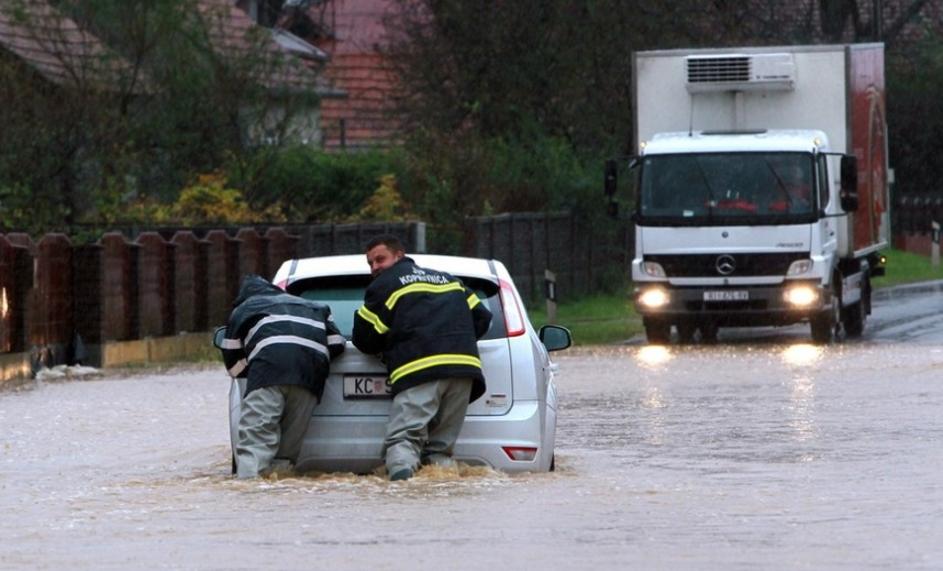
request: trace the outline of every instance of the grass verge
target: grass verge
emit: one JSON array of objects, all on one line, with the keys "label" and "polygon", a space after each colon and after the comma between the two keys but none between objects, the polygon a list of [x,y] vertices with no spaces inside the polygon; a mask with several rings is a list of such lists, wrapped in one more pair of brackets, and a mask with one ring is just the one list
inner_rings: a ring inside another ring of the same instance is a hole
[{"label": "grass verge", "polygon": [[[614,294],[591,296],[558,305],[557,317],[554,323],[566,327],[571,331],[575,345],[609,344],[623,341],[642,331],[641,319],[634,310],[630,293],[619,295]],[[537,328],[548,323],[545,306],[529,311],[533,323]]]},{"label": "grass verge", "polygon": [[883,252],[887,259],[885,276],[875,278],[872,282],[872,288],[878,288],[917,282],[943,279],[943,266],[933,268],[930,257],[894,249],[890,249]]}]

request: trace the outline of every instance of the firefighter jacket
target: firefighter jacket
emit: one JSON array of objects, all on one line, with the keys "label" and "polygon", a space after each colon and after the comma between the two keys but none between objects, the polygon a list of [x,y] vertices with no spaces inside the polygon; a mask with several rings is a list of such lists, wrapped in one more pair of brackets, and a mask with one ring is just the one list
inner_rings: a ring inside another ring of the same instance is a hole
[{"label": "firefighter jacket", "polygon": [[232,377],[247,377],[246,394],[258,388],[276,385],[301,385],[312,391],[320,400],[329,370],[329,361],[344,351],[346,340],[338,331],[328,306],[288,294],[257,275],[248,275],[243,280],[228,323],[222,349],[225,364]]},{"label": "firefighter jacket", "polygon": [[486,333],[491,323],[491,313],[474,292],[464,286],[462,282],[449,274],[417,266],[411,258],[405,257],[376,277],[366,290],[364,305],[355,312],[352,342],[364,353],[381,355],[389,370],[389,382],[394,394],[424,382],[450,378],[472,378],[474,382],[470,402],[484,394],[485,384],[476,340]]}]

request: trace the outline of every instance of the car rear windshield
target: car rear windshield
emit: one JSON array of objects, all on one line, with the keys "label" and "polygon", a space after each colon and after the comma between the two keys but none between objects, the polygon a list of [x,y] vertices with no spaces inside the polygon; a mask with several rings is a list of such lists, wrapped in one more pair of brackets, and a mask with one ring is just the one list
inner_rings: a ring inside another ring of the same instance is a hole
[{"label": "car rear windshield", "polygon": [[[337,276],[313,278],[298,281],[288,285],[288,292],[301,297],[329,305],[336,324],[341,333],[350,339],[352,333],[354,312],[363,304],[365,290],[370,281],[370,276]],[[486,279],[458,276],[464,284],[475,292],[493,315],[491,326],[482,339],[495,339],[508,337],[497,284]]]}]

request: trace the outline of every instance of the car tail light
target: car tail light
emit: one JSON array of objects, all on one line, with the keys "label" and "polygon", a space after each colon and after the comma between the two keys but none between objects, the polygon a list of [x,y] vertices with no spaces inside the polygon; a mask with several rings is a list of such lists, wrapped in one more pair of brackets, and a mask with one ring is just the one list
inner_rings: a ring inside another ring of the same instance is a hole
[{"label": "car tail light", "polygon": [[288,280],[287,279],[276,283],[276,286],[284,291],[287,291]]},{"label": "car tail light", "polygon": [[533,447],[522,447],[506,446],[502,448],[506,455],[513,461],[525,461],[529,462],[534,460],[538,449]]},{"label": "car tail light", "polygon": [[501,300],[505,317],[505,322],[508,336],[513,337],[525,334],[524,315],[511,286],[507,281],[500,280],[500,288]]}]

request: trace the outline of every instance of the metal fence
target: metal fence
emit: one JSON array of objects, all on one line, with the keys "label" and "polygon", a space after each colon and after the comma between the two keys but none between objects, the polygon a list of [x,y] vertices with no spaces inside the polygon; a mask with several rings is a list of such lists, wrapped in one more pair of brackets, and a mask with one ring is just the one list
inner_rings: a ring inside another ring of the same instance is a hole
[{"label": "metal fence", "polygon": [[933,222],[943,223],[943,195],[927,193],[901,193],[894,197],[891,208],[891,226],[893,233],[893,246],[898,249],[924,255],[930,255],[931,249],[931,231]]},{"label": "metal fence", "polygon": [[585,217],[572,212],[549,213],[517,213],[467,219],[464,249],[466,255],[500,260],[506,265],[523,297],[531,303],[543,299],[545,292],[544,271],[549,270],[555,274],[557,295],[561,301],[596,291],[614,290],[626,283],[628,266],[632,258],[634,246],[634,230],[628,221]]}]

